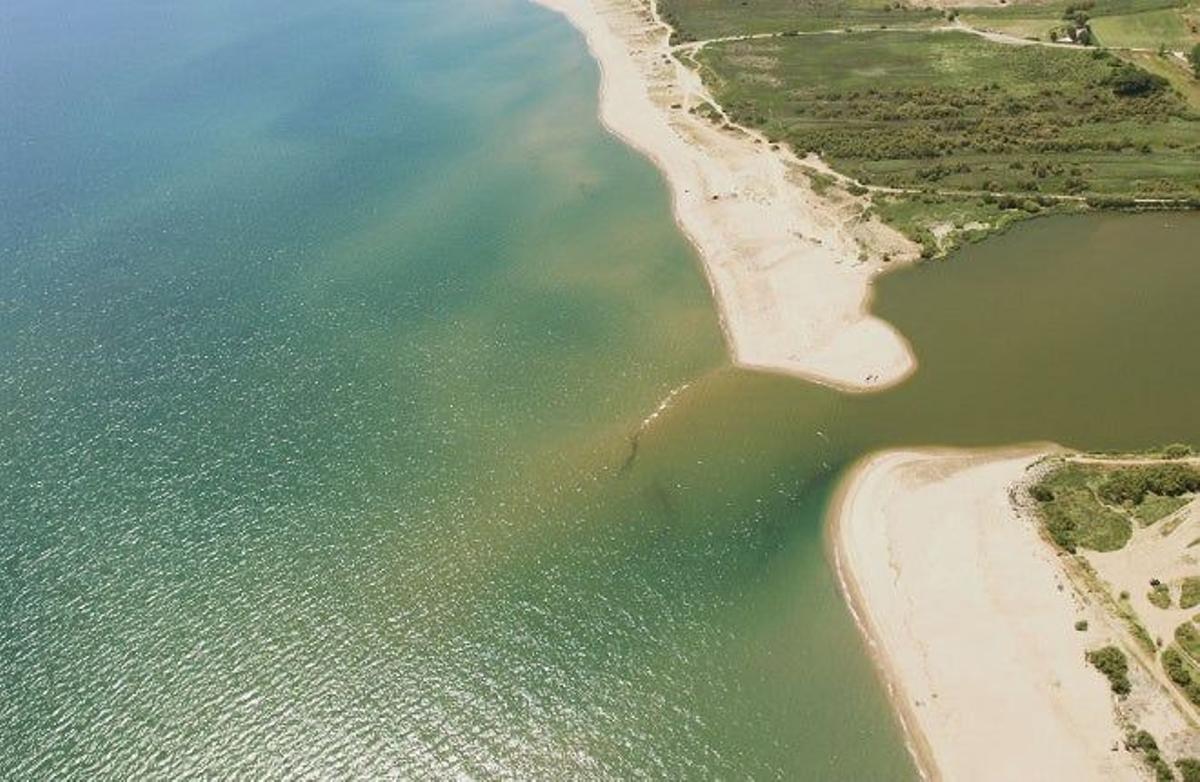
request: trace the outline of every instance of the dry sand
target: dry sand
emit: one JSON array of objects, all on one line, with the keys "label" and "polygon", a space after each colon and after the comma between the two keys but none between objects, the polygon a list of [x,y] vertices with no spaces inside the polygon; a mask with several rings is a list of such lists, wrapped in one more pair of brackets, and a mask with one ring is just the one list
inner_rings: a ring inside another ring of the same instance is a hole
[{"label": "dry sand", "polygon": [[[1043,448],[985,452],[941,451],[893,451],[868,457],[845,479],[831,513],[831,535],[840,576],[927,776],[949,780],[1144,779],[1138,760],[1119,744],[1123,735],[1106,681],[1084,661],[1085,651],[1107,641],[1098,632],[1106,623],[1099,609],[1078,599],[1032,522],[1017,512],[1010,499],[1011,488],[1047,449]],[[1072,625],[1082,617],[1092,622],[1089,632],[1077,632]]]},{"label": "dry sand", "polygon": [[[1109,586],[1111,596],[1124,591],[1129,592],[1129,603],[1153,638],[1172,639],[1177,626],[1188,621],[1200,611],[1197,607],[1179,608],[1180,587],[1183,579],[1200,573],[1200,548],[1188,545],[1200,538],[1200,499],[1194,501],[1148,528],[1136,528],[1129,543],[1120,550],[1109,552],[1088,551],[1084,554],[1095,570],[1098,577]],[[1172,600],[1170,608],[1160,609],[1149,602],[1149,582],[1155,578],[1168,586]]]},{"label": "dry sand", "polygon": [[664,174],[672,193],[675,218],[698,251],[710,283],[734,361],[739,365],[789,373],[846,390],[880,389],[899,382],[912,372],[916,364],[908,343],[892,326],[868,313],[872,278],[885,268],[884,253],[898,260],[915,257],[915,247],[891,228],[860,218],[864,203],[847,195],[827,199],[814,193],[796,158],[784,149],[775,150],[755,133],[721,126],[687,110],[712,101],[698,76],[669,53],[669,29],[659,21],[655,7],[642,0],[535,0],[565,15],[583,34],[602,71],[600,117],[609,130],[654,161]]}]

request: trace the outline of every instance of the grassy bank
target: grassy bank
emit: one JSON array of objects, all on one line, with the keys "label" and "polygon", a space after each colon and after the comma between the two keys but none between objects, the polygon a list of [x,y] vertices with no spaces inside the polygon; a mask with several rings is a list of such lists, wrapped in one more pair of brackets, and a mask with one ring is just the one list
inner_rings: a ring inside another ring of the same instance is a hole
[{"label": "grassy bank", "polygon": [[[939,255],[1032,215],[1099,208],[1196,207],[1200,202],[1200,88],[1179,57],[1167,52],[1039,46],[997,41],[947,26],[953,23],[1046,41],[1086,27],[1091,40],[1183,50],[1200,37],[1195,0],[1078,0],[946,10],[863,0],[660,0],[658,8],[679,41],[707,41],[697,51],[685,50],[733,122],[763,131],[773,141],[790,145],[801,156],[812,152],[871,190],[877,214],[921,244],[925,256]],[[739,40],[714,40],[746,35],[766,36]]]},{"label": "grassy bank", "polygon": [[1173,90],[1157,81],[1136,82],[1142,72],[1113,56],[1099,51],[999,44],[962,32],[875,32],[849,35],[836,34],[726,42],[707,46],[698,57],[719,101],[735,121],[763,129],[770,138],[789,143],[800,153],[818,152],[836,168],[866,184],[897,188],[1041,194],[1101,195],[1155,198],[1200,196],[1200,119]]},{"label": "grassy bank", "polygon": [[736,122],[763,130],[772,140],[789,144],[800,154],[817,153],[838,170],[869,186],[905,191],[874,199],[881,216],[918,241],[930,256],[1034,214],[1093,206],[1131,206],[1135,199],[1200,199],[1200,117],[1168,82],[1104,51],[1001,44],[957,31],[878,31],[850,34],[826,34],[733,41],[707,45],[696,58],[717,99]]}]

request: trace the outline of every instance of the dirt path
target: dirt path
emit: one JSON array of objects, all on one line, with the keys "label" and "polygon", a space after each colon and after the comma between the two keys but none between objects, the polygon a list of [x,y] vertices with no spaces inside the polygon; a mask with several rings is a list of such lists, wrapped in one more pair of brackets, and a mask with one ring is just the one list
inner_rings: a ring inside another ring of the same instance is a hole
[{"label": "dirt path", "polygon": [[1102,456],[1074,455],[1063,458],[1064,461],[1083,464],[1101,464],[1119,466],[1132,466],[1154,464],[1185,464],[1193,466],[1200,466],[1200,456],[1193,456],[1178,458],[1171,458],[1150,456],[1138,457],[1121,457],[1111,458]]},{"label": "dirt path", "polygon": [[[851,35],[872,32],[903,33],[951,32],[964,32],[1000,44],[1019,46],[1040,46],[1053,48],[1078,50],[1103,49],[1119,52],[1153,53],[1158,50],[1152,48],[1107,46],[1089,47],[1079,44],[1061,41],[1046,41],[1028,38],[970,25],[957,18],[952,24],[926,26],[842,28],[807,31],[778,31],[750,34],[725,36],[686,42],[671,46],[672,50],[693,54],[712,44],[717,44],[777,38],[831,35]],[[1184,52],[1172,51],[1172,55],[1185,60],[1186,56]]]}]

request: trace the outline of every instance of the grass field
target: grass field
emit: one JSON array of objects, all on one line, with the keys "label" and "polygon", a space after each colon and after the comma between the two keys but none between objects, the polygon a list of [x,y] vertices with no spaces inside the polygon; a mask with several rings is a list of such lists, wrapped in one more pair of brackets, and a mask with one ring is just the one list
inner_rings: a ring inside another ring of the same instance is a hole
[{"label": "grass field", "polygon": [[[861,28],[930,26],[945,23],[945,12],[914,1],[885,0],[658,0],[659,13],[675,29],[677,42],[772,32],[838,30],[848,27]],[[1012,3],[1001,6],[967,7],[955,10],[968,24],[1024,37],[1046,39],[1051,28],[1061,25],[1065,11],[1082,6],[1093,20],[1104,19],[1105,45],[1155,47],[1167,40],[1185,41],[1190,29],[1185,16],[1194,0],[1054,0],[1050,2]],[[1138,43],[1117,43],[1118,39]]]},{"label": "grass field", "polygon": [[1126,15],[1166,9],[1183,9],[1193,0],[1052,0],[1051,2],[1015,3],[998,6],[964,7],[960,15],[965,19],[989,20],[1033,19],[1056,20],[1063,18],[1068,9],[1081,8],[1092,18]]},{"label": "grass field", "polygon": [[1172,50],[1188,50],[1197,39],[1189,29],[1179,9],[1168,9],[1118,16],[1107,16],[1095,18],[1090,23],[1100,46],[1157,49],[1160,45]]},{"label": "grass field", "polygon": [[658,7],[661,15],[676,31],[675,41],[682,42],[737,35],[775,32],[832,30],[847,27],[877,27],[881,25],[913,25],[938,23],[944,19],[943,14],[937,10],[912,8],[902,3],[877,0],[753,0],[660,0]]},{"label": "grass field", "polygon": [[1189,49],[1195,42],[1200,41],[1200,31],[1197,27],[1195,0],[1096,0],[1074,0],[1070,3],[1057,1],[1049,3],[963,9],[959,17],[973,27],[1041,40],[1049,40],[1051,29],[1062,29],[1065,14],[1072,8],[1081,8],[1087,16],[1098,45],[1109,47],[1126,47],[1157,50],[1161,46],[1178,51]]},{"label": "grass field", "polygon": [[[817,153],[837,170],[867,185],[906,192],[872,198],[880,216],[922,244],[924,256],[938,255],[1032,214],[1081,208],[1061,198],[1074,197],[1108,207],[1131,204],[1133,199],[1200,200],[1200,84],[1178,63],[1149,52],[1122,52],[1121,57],[1093,48],[1018,46],[948,29],[945,11],[864,0],[660,0],[659,9],[681,40],[709,40],[692,58],[715,97],[735,122],[762,130],[772,141],[789,144],[798,154]],[[1180,45],[1190,40],[1194,0],[1082,0],[1097,36],[1118,41]],[[971,25],[1045,40],[1080,6],[1080,0],[957,9],[960,18]],[[710,39],[756,33],[778,33],[774,37],[715,42]],[[786,32],[840,30],[795,36]]]},{"label": "grass field", "polygon": [[698,56],[704,75],[728,113],[738,122],[763,129],[772,139],[789,142],[799,153],[817,152],[840,170],[866,183],[894,187],[1032,193],[1104,194],[1149,197],[1200,196],[1200,120],[1171,88],[1132,98],[1115,94],[1111,81],[1125,64],[1114,57],[1094,51],[991,43],[965,33],[880,31],[849,35],[836,34],[730,42],[707,46]]},{"label": "grass field", "polygon": [[1016,37],[1040,40],[1048,40],[1050,30],[1059,26],[1059,20],[1053,17],[1035,16],[985,16],[968,10],[960,14],[959,18],[966,24],[974,28],[1004,33]]}]

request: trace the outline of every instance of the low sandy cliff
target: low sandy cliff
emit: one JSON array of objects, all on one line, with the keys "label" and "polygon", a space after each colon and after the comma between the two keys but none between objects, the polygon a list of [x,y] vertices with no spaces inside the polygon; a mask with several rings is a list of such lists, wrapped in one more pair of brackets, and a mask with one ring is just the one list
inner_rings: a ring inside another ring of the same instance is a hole
[{"label": "low sandy cliff", "polygon": [[897,233],[875,221],[860,218],[864,203],[845,194],[834,200],[814,194],[796,159],[784,149],[773,149],[758,135],[710,120],[689,109],[714,104],[697,75],[671,55],[667,28],[659,21],[653,6],[639,0],[536,0],[541,4],[564,14],[584,35],[603,72],[599,115],[608,129],[650,158],[663,171],[672,193],[676,219],[697,248],[711,285],[734,360],[740,365],[789,373],[848,390],[879,389],[903,380],[916,366],[909,345],[893,327],[868,313],[872,278],[886,267],[882,259],[885,253],[898,260],[915,256],[913,245]]}]

